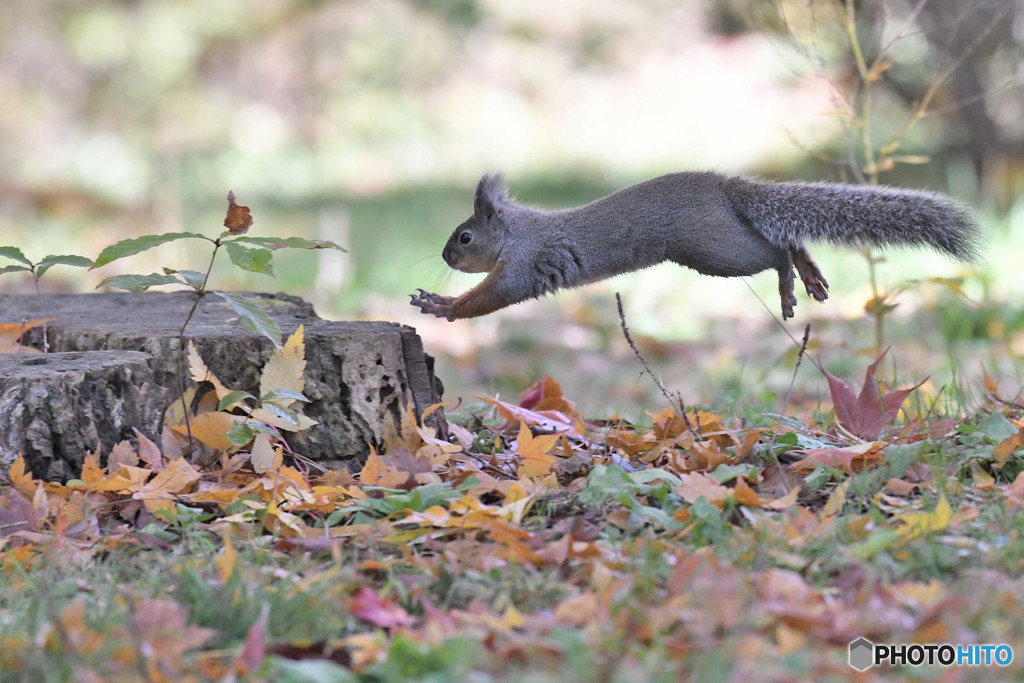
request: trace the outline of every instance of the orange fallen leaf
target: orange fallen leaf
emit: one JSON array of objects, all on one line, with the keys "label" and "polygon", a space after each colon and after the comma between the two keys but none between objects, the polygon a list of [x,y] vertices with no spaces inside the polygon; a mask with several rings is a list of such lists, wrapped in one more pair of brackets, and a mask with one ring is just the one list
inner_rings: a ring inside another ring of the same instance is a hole
[{"label": "orange fallen leaf", "polygon": [[520,460],[517,470],[517,475],[521,478],[543,477],[549,474],[553,465],[559,460],[549,454],[562,435],[554,434],[533,436],[525,421],[520,421],[520,428],[516,444]]},{"label": "orange fallen leaf", "polygon": [[680,474],[682,484],[676,487],[676,492],[691,504],[695,503],[699,498],[703,497],[709,502],[720,508],[725,500],[729,498],[733,493],[732,489],[724,486],[708,474],[701,472]]},{"label": "orange fallen leaf", "polygon": [[173,509],[173,502],[176,495],[187,492],[200,477],[199,473],[183,458],[172,461],[149,481],[133,494],[133,498],[141,500],[149,511],[165,510],[169,511]]},{"label": "orange fallen leaf", "polygon": [[875,465],[880,464],[882,451],[889,443],[881,441],[876,441],[839,449],[807,449],[803,451],[805,458],[790,465],[792,469],[799,471],[812,470],[819,465],[836,468],[848,474],[854,474]]},{"label": "orange fallen leaf", "polygon": [[919,484],[909,482],[896,478],[890,478],[887,482],[884,488],[886,492],[898,496],[910,496],[915,490],[919,489]]},{"label": "orange fallen leaf", "polygon": [[1024,444],[1024,429],[1020,429],[1014,434],[1002,440],[993,450],[992,457],[995,461],[994,468],[1002,468],[1014,452]]}]

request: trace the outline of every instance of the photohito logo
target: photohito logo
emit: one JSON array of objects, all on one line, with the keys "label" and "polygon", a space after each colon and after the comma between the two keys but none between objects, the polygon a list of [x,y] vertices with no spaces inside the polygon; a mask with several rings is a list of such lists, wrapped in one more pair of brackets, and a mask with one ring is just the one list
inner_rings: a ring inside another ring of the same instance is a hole
[{"label": "photohito logo", "polygon": [[861,636],[849,644],[849,665],[859,671],[864,671],[872,666],[886,663],[893,666],[905,665],[918,666],[922,665],[961,666],[1007,666],[1013,661],[1013,648],[1005,644],[875,644]]}]

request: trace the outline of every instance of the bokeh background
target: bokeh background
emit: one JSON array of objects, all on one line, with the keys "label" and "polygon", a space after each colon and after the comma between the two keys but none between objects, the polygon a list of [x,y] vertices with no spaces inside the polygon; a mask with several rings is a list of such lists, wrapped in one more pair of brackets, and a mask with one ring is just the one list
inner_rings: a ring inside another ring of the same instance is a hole
[{"label": "bokeh background", "polygon": [[[723,0],[342,0],[337,2],[302,0],[5,0],[0,6],[0,243],[19,247],[31,258],[68,253],[95,257],[104,246],[126,237],[181,230],[218,234],[230,189],[256,216],[252,234],[331,239],[349,252],[277,253],[275,279],[238,271],[224,259],[215,270],[214,288],[293,292],[313,301],[323,317],[396,320],[419,328],[452,398],[497,393],[508,399],[548,372],[588,414],[638,415],[661,402],[621,335],[612,293],[623,292],[629,325],[644,355],[689,404],[715,400],[742,410],[781,410],[787,393],[813,403],[825,385],[806,363],[794,382],[795,338],[812,322],[811,349],[839,373],[856,373],[877,351],[875,320],[863,308],[872,297],[866,259],[858,252],[811,246],[833,288],[826,305],[801,297],[796,320],[780,326],[775,275],[721,281],[667,265],[509,309],[480,320],[449,323],[423,317],[407,304],[414,287],[459,294],[481,278],[449,272],[439,254],[450,230],[470,213],[473,185],[483,172],[504,170],[519,201],[552,208],[574,206],[660,173],[697,168],[786,179],[856,180],[851,160],[864,167],[861,121],[876,148],[898,134],[902,158],[879,175],[884,183],[949,191],[979,209],[989,237],[984,266],[972,270],[925,252],[894,253],[878,266],[877,281],[896,306],[886,317],[883,341],[893,346],[887,375],[903,384],[929,377],[930,393],[969,407],[984,366],[1009,397],[1020,391],[1024,345],[1024,277],[1020,276],[1024,228],[1024,3],[1019,0]],[[39,283],[43,292],[86,292],[110,274],[203,267],[209,255],[192,241],[175,243],[92,272],[56,266]],[[867,61],[884,49],[888,59],[872,78],[870,103],[861,111],[863,87],[845,21],[849,10]],[[34,292],[32,279],[16,273],[0,276],[0,293]],[[912,117],[924,99],[928,116]]]}]

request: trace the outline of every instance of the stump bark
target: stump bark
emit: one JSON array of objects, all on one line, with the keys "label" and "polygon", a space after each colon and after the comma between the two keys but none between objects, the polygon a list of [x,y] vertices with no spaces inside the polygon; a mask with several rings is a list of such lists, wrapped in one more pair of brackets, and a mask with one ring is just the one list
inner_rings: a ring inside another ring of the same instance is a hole
[{"label": "stump bark", "polygon": [[[414,329],[393,323],[323,321],[309,303],[284,294],[249,294],[279,324],[285,337],[303,324],[306,351],[305,394],[311,401],[303,412],[320,424],[304,432],[287,436],[294,451],[329,466],[360,461],[382,439],[386,415],[397,416],[410,404],[418,416],[427,406],[440,400],[441,388],[433,373],[433,359],[426,355]],[[46,358],[78,351],[77,362],[96,363],[88,352],[107,352],[101,364],[106,368],[118,356],[133,369],[130,380],[126,374],[113,395],[133,400],[131,391],[146,392],[146,401],[137,400],[139,413],[129,415],[141,432],[158,443],[164,409],[180,395],[179,330],[195,298],[190,292],[163,293],[18,296],[0,297],[0,322],[14,323],[53,317],[56,321],[28,330],[26,342],[41,349],[45,338],[52,353],[21,358]],[[50,424],[51,434],[60,434],[62,439],[26,438],[24,430],[9,429],[0,440],[0,469],[5,469],[21,451],[35,474],[50,477],[75,476],[85,452],[75,453],[79,441],[85,443],[95,432],[105,452],[125,435],[122,427],[99,428],[108,405],[102,401],[62,404],[60,424],[29,415],[37,410],[17,400],[19,394],[12,388],[11,398],[0,405],[0,432],[15,412],[34,425]],[[185,339],[193,341],[208,367],[226,386],[258,394],[261,369],[275,349],[269,340],[245,328],[229,305],[218,296],[203,298],[186,330]],[[35,377],[34,396],[62,392],[60,383]],[[23,382],[1,369],[4,391]],[[75,365],[72,356],[60,362]],[[65,442],[72,431],[80,435]],[[81,396],[100,396],[87,390]],[[140,362],[146,366],[146,372],[138,371]]]},{"label": "stump bark", "polygon": [[133,427],[147,435],[159,435],[163,414],[172,393],[154,383],[149,354],[132,351],[91,351],[47,354],[0,354],[0,444],[0,460],[6,470],[21,452],[25,454],[28,466],[35,477],[51,480],[65,480],[80,473],[85,454],[105,444],[110,445],[133,436]]}]

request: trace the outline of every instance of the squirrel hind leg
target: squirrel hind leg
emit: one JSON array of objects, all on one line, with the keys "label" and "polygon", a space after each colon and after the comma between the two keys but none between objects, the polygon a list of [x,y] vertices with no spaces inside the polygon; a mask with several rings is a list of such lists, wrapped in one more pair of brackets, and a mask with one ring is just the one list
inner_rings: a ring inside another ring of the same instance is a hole
[{"label": "squirrel hind leg", "polygon": [[795,317],[794,308],[797,304],[794,287],[795,279],[793,272],[793,267],[791,263],[787,263],[785,266],[781,266],[777,269],[779,276],[779,290],[783,319],[785,320]]},{"label": "squirrel hind leg", "polygon": [[828,299],[828,283],[818,267],[804,247],[800,246],[791,250],[793,264],[805,286],[807,293],[820,303]]}]

